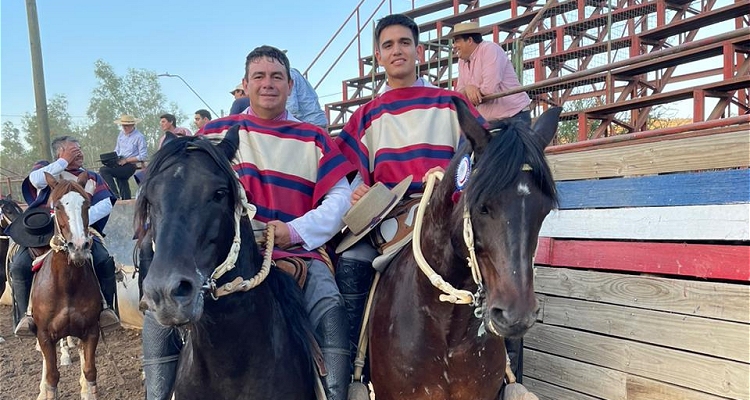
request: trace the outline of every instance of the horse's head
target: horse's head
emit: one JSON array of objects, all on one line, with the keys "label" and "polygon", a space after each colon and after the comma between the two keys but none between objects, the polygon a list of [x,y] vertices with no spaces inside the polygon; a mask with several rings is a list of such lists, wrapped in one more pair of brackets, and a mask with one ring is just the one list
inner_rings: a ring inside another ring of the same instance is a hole
[{"label": "horse's head", "polygon": [[232,128],[218,145],[214,146],[210,141],[202,137],[183,137],[166,141],[149,165],[148,173],[137,200],[135,222],[140,242],[146,238],[152,238],[155,252],[144,283],[142,305],[152,311],[159,322],[165,325],[181,325],[199,320],[203,312],[204,287],[215,268],[227,258],[235,231],[235,211],[240,204],[239,186],[230,162],[239,144],[238,128]]},{"label": "horse's head", "polygon": [[90,195],[84,190],[89,176],[85,171],[79,175],[76,183],[65,179],[58,179],[45,172],[45,178],[48,185],[51,190],[49,200],[50,208],[54,210],[55,227],[56,231],[53,240],[67,252],[69,261],[76,265],[82,265],[91,257],[91,237],[88,230],[89,222]]},{"label": "horse's head", "polygon": [[13,199],[11,195],[7,195],[0,199],[0,228],[5,229],[8,225],[24,212],[22,210],[20,207]]},{"label": "horse's head", "polygon": [[[554,182],[543,153],[556,131],[560,108],[552,109],[541,115],[534,127],[521,123],[499,123],[490,132],[482,127],[460,100],[457,104],[460,124],[468,141],[456,155],[446,173],[443,198],[456,203],[451,212],[451,243],[463,260],[470,256],[465,235],[473,232],[475,255],[485,292],[482,305],[484,322],[491,332],[504,336],[518,336],[526,332],[534,323],[539,310],[533,288],[533,261],[540,229],[544,218],[558,204]],[[457,186],[460,182],[464,184],[462,192],[458,193]],[[465,225],[467,217],[471,224]]]}]

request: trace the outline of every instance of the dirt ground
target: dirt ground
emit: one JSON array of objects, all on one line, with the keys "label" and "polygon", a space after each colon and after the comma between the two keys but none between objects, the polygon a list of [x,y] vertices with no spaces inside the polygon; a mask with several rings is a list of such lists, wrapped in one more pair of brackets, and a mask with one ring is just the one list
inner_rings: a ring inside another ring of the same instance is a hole
[{"label": "dirt ground", "polygon": [[[120,329],[105,336],[106,343],[112,358],[108,357],[101,338],[97,350],[97,362],[99,399],[123,400],[144,399],[144,393],[141,378],[141,339],[140,330]],[[42,354],[35,350],[35,338],[15,338],[12,333],[11,306],[0,306],[0,336],[6,340],[0,344],[0,400],[33,400],[38,395],[42,364]],[[78,381],[80,370],[77,351],[71,353],[72,365],[60,368],[61,376],[58,391],[61,399],[79,399],[80,388]],[[124,384],[118,384],[117,369],[124,380]],[[111,362],[113,357],[115,365]]]}]

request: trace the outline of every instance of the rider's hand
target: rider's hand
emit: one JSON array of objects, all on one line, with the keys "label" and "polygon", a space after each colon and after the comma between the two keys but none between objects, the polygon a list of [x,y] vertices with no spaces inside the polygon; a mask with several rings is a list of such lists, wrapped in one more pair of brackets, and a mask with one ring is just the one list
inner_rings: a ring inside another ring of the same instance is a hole
[{"label": "rider's hand", "polygon": [[275,227],[274,238],[274,246],[278,247],[282,249],[286,249],[292,246],[290,233],[287,224],[278,220],[274,220],[267,223],[267,225],[272,225]]},{"label": "rider's hand", "polygon": [[79,147],[71,145],[66,145],[68,146],[63,147],[60,154],[60,158],[62,158],[66,160],[69,165],[78,157],[82,157],[82,153]]},{"label": "rider's hand", "polygon": [[443,167],[437,166],[428,170],[422,178],[422,183],[426,183],[429,175],[434,172],[439,172],[444,173],[445,171]]},{"label": "rider's hand", "polygon": [[370,186],[367,185],[363,183],[363,184],[359,185],[352,193],[351,200],[351,204],[352,206],[358,202],[369,190]]},{"label": "rider's hand", "polygon": [[471,103],[476,106],[482,103],[482,95],[478,87],[473,85],[469,85],[464,88],[464,92],[466,96]]}]

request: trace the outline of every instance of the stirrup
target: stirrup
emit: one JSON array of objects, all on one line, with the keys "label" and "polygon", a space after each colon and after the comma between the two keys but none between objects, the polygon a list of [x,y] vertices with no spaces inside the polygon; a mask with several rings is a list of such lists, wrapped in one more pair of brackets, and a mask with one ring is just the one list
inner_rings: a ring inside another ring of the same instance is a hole
[{"label": "stirrup", "polygon": [[21,337],[35,337],[35,334],[33,332],[35,329],[35,324],[31,315],[26,314],[21,318],[16,327],[14,331],[14,335]]},{"label": "stirrup", "polygon": [[100,329],[105,332],[110,332],[119,328],[120,328],[120,321],[118,317],[114,311],[110,308],[106,308],[101,311],[99,318]]}]

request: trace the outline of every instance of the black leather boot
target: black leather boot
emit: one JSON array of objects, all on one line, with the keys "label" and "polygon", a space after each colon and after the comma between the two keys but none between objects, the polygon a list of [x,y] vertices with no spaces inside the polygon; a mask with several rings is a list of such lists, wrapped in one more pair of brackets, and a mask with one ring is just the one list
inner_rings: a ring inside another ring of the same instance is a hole
[{"label": "black leather boot", "polygon": [[363,314],[369,292],[375,272],[370,263],[358,260],[345,258],[342,256],[339,260],[336,267],[335,278],[341,294],[344,300],[349,327],[350,358],[353,366],[356,355],[360,332],[363,320]]},{"label": "black leather boot", "polygon": [[31,281],[13,279],[11,282],[12,292],[15,305],[14,310],[14,321],[16,324],[14,331],[15,336],[22,336],[26,337],[35,336],[36,327],[31,316],[27,312],[30,299]]},{"label": "black leather boot", "polygon": [[145,378],[146,400],[166,400],[170,398],[174,385],[176,377],[178,360],[182,342],[176,329],[160,325],[148,310],[144,317],[144,323],[142,333],[143,367]]},{"label": "black leather boot", "polygon": [[506,338],[504,339],[507,352],[510,359],[511,369],[516,378],[516,383],[523,383],[523,338],[519,338],[515,339],[511,338]]},{"label": "black leather boot", "polygon": [[348,344],[349,340],[348,325],[345,308],[341,307],[335,307],[326,312],[321,319],[316,329],[316,335],[322,351],[327,373],[323,380],[328,400],[346,400],[348,387],[351,380],[351,370]]},{"label": "black leather boot", "polygon": [[109,332],[120,327],[120,322],[116,310],[117,306],[116,301],[116,289],[115,266],[114,259],[109,254],[102,244],[97,241],[95,241],[92,247],[92,256],[95,263],[95,271],[103,298],[102,310],[99,319],[100,329],[105,332]]}]

